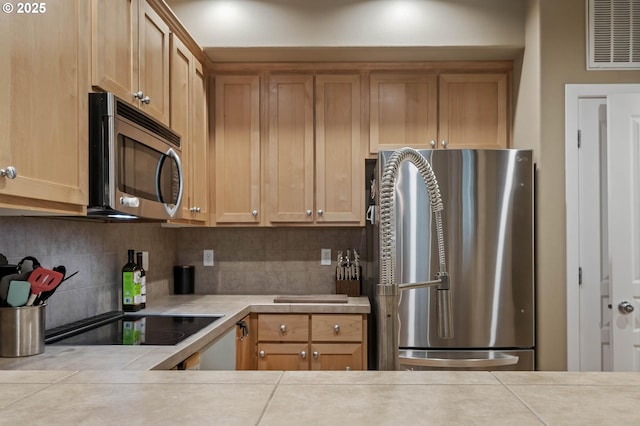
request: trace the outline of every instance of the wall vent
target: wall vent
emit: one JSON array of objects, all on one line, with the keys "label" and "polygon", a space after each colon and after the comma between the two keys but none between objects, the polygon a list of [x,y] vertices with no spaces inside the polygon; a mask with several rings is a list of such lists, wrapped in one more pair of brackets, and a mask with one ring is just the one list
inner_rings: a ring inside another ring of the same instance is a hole
[{"label": "wall vent", "polygon": [[610,70],[614,69],[623,70],[640,70],[640,0],[588,0],[587,21],[587,70]]}]

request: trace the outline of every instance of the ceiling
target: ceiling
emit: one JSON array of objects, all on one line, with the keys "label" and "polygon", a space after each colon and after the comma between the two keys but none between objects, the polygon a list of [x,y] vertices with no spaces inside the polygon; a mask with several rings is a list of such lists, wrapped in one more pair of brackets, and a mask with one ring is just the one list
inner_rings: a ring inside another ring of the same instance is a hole
[{"label": "ceiling", "polygon": [[369,61],[413,61],[506,60],[518,58],[524,50],[524,2],[520,0],[269,0],[165,0],[207,56],[214,62],[224,62]]}]

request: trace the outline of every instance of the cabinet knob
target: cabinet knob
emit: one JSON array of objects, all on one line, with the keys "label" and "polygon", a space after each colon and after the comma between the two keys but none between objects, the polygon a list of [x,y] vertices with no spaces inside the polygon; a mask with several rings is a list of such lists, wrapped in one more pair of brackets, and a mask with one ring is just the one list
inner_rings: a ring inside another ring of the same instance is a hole
[{"label": "cabinet knob", "polygon": [[138,91],[133,94],[133,95],[135,99],[143,100],[144,94],[142,91]]},{"label": "cabinet knob", "polygon": [[257,210],[253,210],[251,213],[253,217],[257,217],[258,213],[258,211]]},{"label": "cabinet knob", "polygon": [[5,177],[9,179],[15,179],[17,176],[17,171],[13,166],[9,166],[5,169],[0,169],[0,176]]},{"label": "cabinet knob", "polygon": [[315,351],[314,350],[313,354],[312,354],[314,359],[318,359],[319,355],[319,352]]},{"label": "cabinet knob", "polygon": [[145,96],[142,100],[141,98],[141,101],[146,104],[149,104],[150,103],[150,99],[149,96]]},{"label": "cabinet knob", "polygon": [[322,211],[321,209],[317,211],[318,216],[322,216],[324,212],[323,213],[323,209]]},{"label": "cabinet knob", "polygon": [[197,207],[191,207],[189,210],[194,213],[199,213],[201,212],[201,208]]},{"label": "cabinet knob", "polygon": [[335,333],[339,333],[340,331],[340,326],[337,324],[335,324],[333,328]]},{"label": "cabinet knob", "polygon": [[259,351],[259,354],[260,358],[264,358],[265,356],[266,355],[264,350],[260,350],[262,351]]},{"label": "cabinet knob", "polygon": [[311,216],[312,215],[312,211],[310,210],[306,210],[306,214],[307,216]]},{"label": "cabinet knob", "polygon": [[196,207],[196,213],[200,213],[201,212],[201,208],[200,207]]},{"label": "cabinet knob", "polygon": [[306,351],[302,351],[301,350],[300,355],[302,359],[306,359],[307,353],[306,355]]},{"label": "cabinet knob", "polygon": [[446,140],[442,140],[441,143],[442,148],[446,148],[448,144]]},{"label": "cabinet knob", "polygon": [[286,331],[286,327],[283,323],[282,325],[281,323],[280,328],[281,333],[285,333]]},{"label": "cabinet knob", "polygon": [[435,140],[431,140],[430,143],[430,144],[432,148],[436,148],[436,144]]}]

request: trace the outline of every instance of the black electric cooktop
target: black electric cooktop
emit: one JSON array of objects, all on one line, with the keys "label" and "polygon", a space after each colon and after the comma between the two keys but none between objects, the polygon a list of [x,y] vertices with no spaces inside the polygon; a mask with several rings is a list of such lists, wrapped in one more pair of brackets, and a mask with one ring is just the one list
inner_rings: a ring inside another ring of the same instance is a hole
[{"label": "black electric cooktop", "polygon": [[138,313],[111,312],[46,331],[45,336],[45,343],[57,345],[175,345],[205,327],[223,316],[195,316],[187,315],[183,316],[169,315],[149,315]]}]

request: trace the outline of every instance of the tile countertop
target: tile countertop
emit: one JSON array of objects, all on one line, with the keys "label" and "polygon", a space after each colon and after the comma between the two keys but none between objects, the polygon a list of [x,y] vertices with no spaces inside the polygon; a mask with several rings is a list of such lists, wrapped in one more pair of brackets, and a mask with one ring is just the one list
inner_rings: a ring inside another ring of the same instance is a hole
[{"label": "tile countertop", "polygon": [[251,296],[247,295],[173,295],[158,300],[151,304],[142,312],[146,314],[162,314],[185,315],[192,314],[225,316],[176,345],[170,346],[68,346],[46,345],[44,353],[32,356],[15,358],[0,358],[0,370],[155,370],[167,370],[208,345],[234,327],[236,322],[251,312],[268,313],[308,312],[313,313],[370,313],[370,305],[367,297],[350,297],[347,303],[274,303],[274,295]]},{"label": "tile countertop", "polygon": [[18,424],[26,421],[31,425],[71,424],[76,425],[203,425],[207,424],[242,425],[398,425],[418,424],[551,425],[640,424],[640,373],[504,372],[449,372],[419,371],[380,372],[370,371],[332,372],[228,371],[0,371],[0,424]]}]

